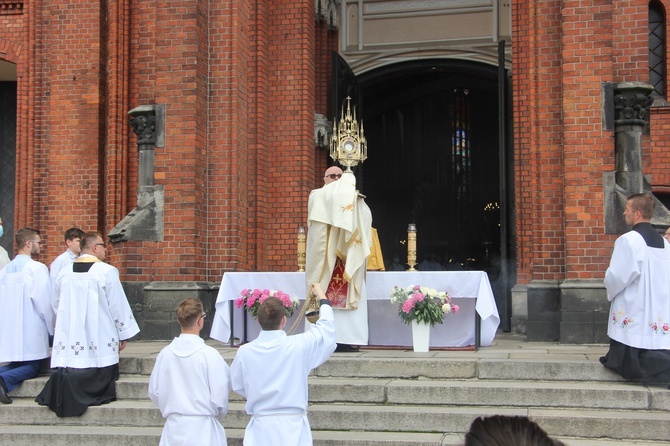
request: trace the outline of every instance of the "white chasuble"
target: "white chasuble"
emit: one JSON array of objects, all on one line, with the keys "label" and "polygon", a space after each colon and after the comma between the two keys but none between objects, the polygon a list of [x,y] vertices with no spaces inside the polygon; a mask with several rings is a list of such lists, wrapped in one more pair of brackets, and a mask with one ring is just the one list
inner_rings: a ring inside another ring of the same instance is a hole
[{"label": "white chasuble", "polygon": [[616,240],[609,268],[606,273],[604,282],[611,305],[608,326],[608,334],[610,338],[632,347],[649,350],[670,349],[670,243],[664,239],[664,249],[648,247],[642,235],[635,231],[630,231]]},{"label": "white chasuble", "polygon": [[230,369],[217,350],[206,345],[202,338],[193,334],[182,334],[158,354],[149,382],[148,396],[160,409],[162,416],[166,419],[161,438],[160,446],[196,444],[204,446],[227,445],[225,430],[218,419],[224,417],[228,411],[228,402],[230,387]]},{"label": "white chasuble", "polygon": [[[313,283],[320,283],[324,291],[328,289],[338,258],[344,262],[344,271],[341,278],[348,282],[346,304],[343,309],[334,308],[337,342],[346,344],[367,345],[368,341],[367,303],[365,290],[366,270],[366,260],[369,255],[372,244],[372,216],[369,208],[356,189],[356,181],[352,172],[345,172],[340,180],[328,184],[311,192],[308,204],[308,224],[305,275],[307,287]],[[306,331],[311,325],[306,321]]]},{"label": "white chasuble", "polygon": [[51,305],[51,289],[47,266],[24,255],[17,255],[15,259],[0,271],[0,307],[4,316],[3,320],[0,324],[0,362],[15,362],[28,361],[47,358],[49,354],[48,336],[54,332],[55,317]]},{"label": "white chasuble", "polygon": [[93,260],[92,256],[84,255],[78,260],[87,260],[81,263],[93,262],[87,272],[74,272],[76,263],[65,266],[59,275],[55,288],[54,306],[57,310],[56,325],[52,351],[51,367],[90,368],[100,368],[119,363],[119,343],[139,333],[139,329],[120,282],[118,270],[114,267],[105,263]]}]

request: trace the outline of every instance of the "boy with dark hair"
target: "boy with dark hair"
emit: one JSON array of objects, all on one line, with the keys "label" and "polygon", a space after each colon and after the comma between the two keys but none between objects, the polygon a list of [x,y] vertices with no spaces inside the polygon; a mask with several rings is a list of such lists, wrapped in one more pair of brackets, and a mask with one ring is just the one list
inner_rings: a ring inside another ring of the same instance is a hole
[{"label": "boy with dark hair", "polygon": [[52,284],[55,284],[59,273],[62,268],[72,263],[81,253],[80,244],[81,239],[84,235],[84,233],[80,228],[72,227],[65,232],[64,239],[67,246],[67,249],[50,264],[50,277]]}]

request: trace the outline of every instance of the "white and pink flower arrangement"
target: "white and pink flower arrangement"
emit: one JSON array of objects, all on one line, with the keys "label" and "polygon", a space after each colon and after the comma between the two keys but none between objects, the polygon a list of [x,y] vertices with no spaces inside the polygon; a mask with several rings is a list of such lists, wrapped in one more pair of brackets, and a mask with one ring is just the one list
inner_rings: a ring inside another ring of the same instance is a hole
[{"label": "white and pink flower arrangement", "polygon": [[397,286],[392,290],[391,297],[391,303],[398,305],[398,314],[405,324],[409,324],[415,320],[433,326],[437,323],[442,323],[445,314],[456,314],[459,309],[458,305],[452,304],[448,293],[444,292],[439,292],[434,289],[417,285],[412,285],[404,289]]},{"label": "white and pink flower arrangement", "polygon": [[280,299],[284,305],[286,317],[288,318],[292,316],[294,311],[299,305],[299,301],[297,297],[292,297],[285,293],[279,290],[262,290],[256,289],[252,290],[244,289],[240,293],[241,297],[237,298],[235,302],[236,307],[240,308],[244,307],[254,318],[257,318],[258,310],[260,306],[267,298],[272,297]]}]

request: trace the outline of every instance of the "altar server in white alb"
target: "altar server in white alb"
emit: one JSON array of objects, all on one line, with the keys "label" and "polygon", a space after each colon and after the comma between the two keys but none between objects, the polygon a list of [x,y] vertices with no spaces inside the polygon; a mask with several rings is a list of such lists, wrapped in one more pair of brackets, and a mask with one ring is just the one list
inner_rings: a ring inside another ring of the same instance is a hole
[{"label": "altar server in white alb", "polygon": [[285,309],[280,299],[270,297],[261,304],[258,311],[258,321],[262,329],[257,339],[240,347],[231,366],[232,390],[246,398],[246,412],[252,417],[245,430],[244,446],[312,446],[312,435],[307,415],[308,393],[308,376],[311,370],[325,362],[335,350],[335,332],[332,308],[319,284],[313,284],[313,291],[320,300],[320,318],[307,332],[290,336],[283,330],[286,322]]},{"label": "altar server in white alb", "polygon": [[50,265],[50,278],[52,282],[52,286],[54,286],[60,272],[65,266],[69,265],[79,256],[81,251],[80,246],[82,236],[83,237],[84,233],[80,228],[72,227],[65,232],[64,237],[67,249],[55,259]]},{"label": "altar server in white alb", "polygon": [[196,444],[202,446],[227,445],[226,433],[219,420],[227,414],[230,388],[230,369],[218,351],[206,344],[199,334],[204,324],[205,314],[200,299],[190,297],[179,303],[177,310],[177,318],[181,328],[181,334],[159,353],[150,378],[148,392],[149,398],[160,408],[162,416],[166,419],[159,446],[183,445]]},{"label": "altar server in white alb", "polygon": [[633,229],[618,238],[615,243],[610,265],[606,272],[604,282],[611,305],[608,329],[610,348],[606,356],[599,358],[604,365],[628,379],[639,379],[670,383],[670,243],[654,230],[650,222],[654,209],[654,198],[649,194],[636,194],[628,198],[624,214],[626,222]]},{"label": "altar server in white alb", "polygon": [[36,377],[43,359],[49,356],[48,336],[53,333],[55,319],[51,304],[51,291],[47,266],[32,259],[32,256],[39,254],[41,249],[41,241],[39,231],[29,228],[18,230],[15,236],[18,254],[9,264],[0,271],[0,306],[3,316],[0,326],[0,363],[8,363],[0,368],[0,402],[7,404],[13,402],[8,394],[25,380]]},{"label": "altar server in white alb", "polygon": [[119,352],[125,348],[127,340],[140,331],[121,285],[118,270],[102,261],[106,254],[106,246],[100,233],[86,233],[81,241],[81,256],[61,271],[57,280],[53,302],[57,312],[56,325],[52,351],[50,379],[36,400],[39,404],[46,405],[60,417],[81,415],[88,406],[104,404],[116,400],[115,382],[119,379]]}]

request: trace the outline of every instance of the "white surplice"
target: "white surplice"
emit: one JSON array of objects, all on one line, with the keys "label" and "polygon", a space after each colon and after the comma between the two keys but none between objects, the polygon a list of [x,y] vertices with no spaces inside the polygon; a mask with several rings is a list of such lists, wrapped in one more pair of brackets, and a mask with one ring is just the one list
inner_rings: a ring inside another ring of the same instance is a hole
[{"label": "white surplice", "polygon": [[244,446],[312,446],[312,437],[309,422],[306,415],[308,400],[308,376],[311,370],[325,362],[335,350],[335,331],[333,321],[333,309],[328,305],[321,305],[320,318],[308,332],[289,336],[282,330],[261,331],[257,339],[240,347],[231,367],[232,390],[246,398],[246,412],[252,417],[245,431]]},{"label": "white surplice", "polygon": [[26,255],[18,255],[7,266],[0,271],[0,305],[3,315],[3,320],[0,324],[0,362],[18,362],[42,359],[49,356],[48,335],[54,332],[55,317],[51,305],[51,290],[47,266],[34,260]]},{"label": "white surplice", "polygon": [[[347,309],[334,309],[337,338],[338,343],[357,345],[367,345],[369,337],[366,291],[366,260],[369,255],[372,244],[372,215],[362,196],[357,193],[355,176],[350,172],[345,172],[340,180],[328,184],[311,192],[308,203],[308,226],[305,274],[307,288],[311,283],[320,283],[323,289],[327,290],[338,257],[345,261],[344,280],[348,280],[347,301]],[[307,331],[311,325],[306,320],[305,325]]]},{"label": "white surplice", "polygon": [[7,251],[2,247],[0,245],[0,270],[4,268],[10,261]]},{"label": "white surplice", "polygon": [[608,300],[612,302],[609,316],[608,333],[610,338],[629,346],[649,350],[670,349],[670,243],[664,239],[664,249],[648,247],[642,235],[635,231],[630,231],[616,240],[610,264],[605,276],[604,283],[607,290]]},{"label": "white surplice", "polygon": [[[73,272],[74,263],[67,266],[60,272],[55,288],[54,306],[57,310],[57,315],[51,362],[51,367],[90,368],[100,368],[119,363],[119,343],[134,336],[140,331],[120,282],[118,271],[114,266],[96,260],[87,272]],[[87,257],[91,260],[96,259],[89,255],[82,255],[80,261]]]},{"label": "white surplice", "polygon": [[166,419],[159,446],[167,446],[196,444],[204,446],[227,445],[225,430],[217,418],[222,418],[228,413],[228,400],[230,388],[230,369],[218,351],[204,343],[203,339],[193,334],[182,334],[158,354],[149,382],[148,396],[160,409],[162,415]]},{"label": "white surplice", "polygon": [[55,259],[49,266],[50,276],[53,285],[55,285],[59,274],[62,269],[66,266],[72,263],[78,256],[67,249]]}]

